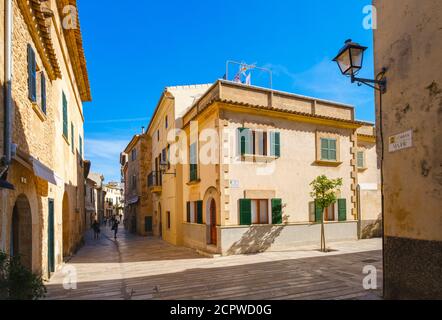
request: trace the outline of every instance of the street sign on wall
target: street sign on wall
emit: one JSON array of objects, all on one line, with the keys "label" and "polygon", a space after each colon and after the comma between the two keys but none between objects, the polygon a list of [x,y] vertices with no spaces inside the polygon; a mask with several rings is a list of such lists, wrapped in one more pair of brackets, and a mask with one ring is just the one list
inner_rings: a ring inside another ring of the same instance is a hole
[{"label": "street sign on wall", "polygon": [[389,152],[395,152],[404,149],[410,148],[414,145],[412,141],[413,131],[411,130],[405,132],[389,137]]}]

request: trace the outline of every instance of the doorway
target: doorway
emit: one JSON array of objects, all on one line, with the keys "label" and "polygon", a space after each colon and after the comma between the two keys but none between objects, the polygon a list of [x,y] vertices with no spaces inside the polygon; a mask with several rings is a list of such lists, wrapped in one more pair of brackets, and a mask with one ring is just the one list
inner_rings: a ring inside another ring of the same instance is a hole
[{"label": "doorway", "polygon": [[32,269],[32,216],[29,201],[25,195],[20,195],[17,199],[13,209],[11,231],[11,237],[10,256],[19,256],[22,264],[31,271]]},{"label": "doorway", "polygon": [[214,199],[212,198],[210,202],[210,244],[217,246],[217,230],[216,225],[217,227],[216,214],[216,203]]},{"label": "doorway", "polygon": [[53,199],[49,199],[48,206],[48,274],[51,275],[51,273],[55,272],[55,244],[54,215],[54,201]]}]

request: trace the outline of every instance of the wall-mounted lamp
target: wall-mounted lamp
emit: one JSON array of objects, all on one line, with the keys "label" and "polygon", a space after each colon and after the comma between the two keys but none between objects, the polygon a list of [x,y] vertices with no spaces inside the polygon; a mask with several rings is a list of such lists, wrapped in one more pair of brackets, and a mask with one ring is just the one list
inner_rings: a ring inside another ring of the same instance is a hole
[{"label": "wall-mounted lamp", "polygon": [[174,172],[170,173],[167,172],[167,171],[169,168],[169,166],[167,162],[161,161],[160,164],[160,174],[165,175],[174,175],[176,178],[176,169]]},{"label": "wall-mounted lamp", "polygon": [[382,93],[386,93],[387,83],[385,77],[386,68],[384,68],[377,76],[375,80],[355,77],[361,69],[363,64],[364,51],[368,48],[355,43],[350,39],[346,41],[344,46],[333,60],[333,61],[337,62],[339,68],[342,74],[351,78],[352,83],[358,82],[358,85],[364,84],[381,92]]}]

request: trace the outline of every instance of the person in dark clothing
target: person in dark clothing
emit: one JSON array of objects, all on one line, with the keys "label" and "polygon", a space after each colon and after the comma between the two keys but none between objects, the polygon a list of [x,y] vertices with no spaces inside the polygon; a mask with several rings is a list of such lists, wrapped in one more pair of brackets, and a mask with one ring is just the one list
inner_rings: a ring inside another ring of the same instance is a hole
[{"label": "person in dark clothing", "polygon": [[114,239],[118,238],[117,237],[119,223],[120,222],[116,219],[115,218],[113,224],[112,229],[114,232]]},{"label": "person in dark clothing", "polygon": [[99,238],[100,230],[100,226],[98,221],[96,220],[95,220],[92,226],[92,228],[94,232],[94,240],[98,240]]}]

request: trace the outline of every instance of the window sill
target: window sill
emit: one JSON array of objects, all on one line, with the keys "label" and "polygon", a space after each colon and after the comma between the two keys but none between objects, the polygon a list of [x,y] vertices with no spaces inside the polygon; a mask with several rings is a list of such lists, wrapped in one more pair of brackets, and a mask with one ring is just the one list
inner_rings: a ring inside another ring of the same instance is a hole
[{"label": "window sill", "polygon": [[356,169],[360,172],[363,172],[367,170],[369,168],[365,167],[359,167]]},{"label": "window sill", "polygon": [[339,161],[322,160],[316,160],[315,163],[316,165],[323,166],[337,167],[341,165],[343,163]]},{"label": "window sill", "polygon": [[35,112],[42,122],[46,121],[47,117],[45,113],[41,110],[40,106],[35,102],[33,102],[32,105],[32,107]]},{"label": "window sill", "polygon": [[200,183],[201,181],[201,179],[197,179],[197,180],[187,182],[186,184],[190,186],[191,185],[196,185]]},{"label": "window sill", "polygon": [[241,161],[256,162],[262,162],[266,163],[274,161],[275,161],[280,158],[276,156],[264,155],[258,155],[249,154],[245,154],[241,155]]}]

